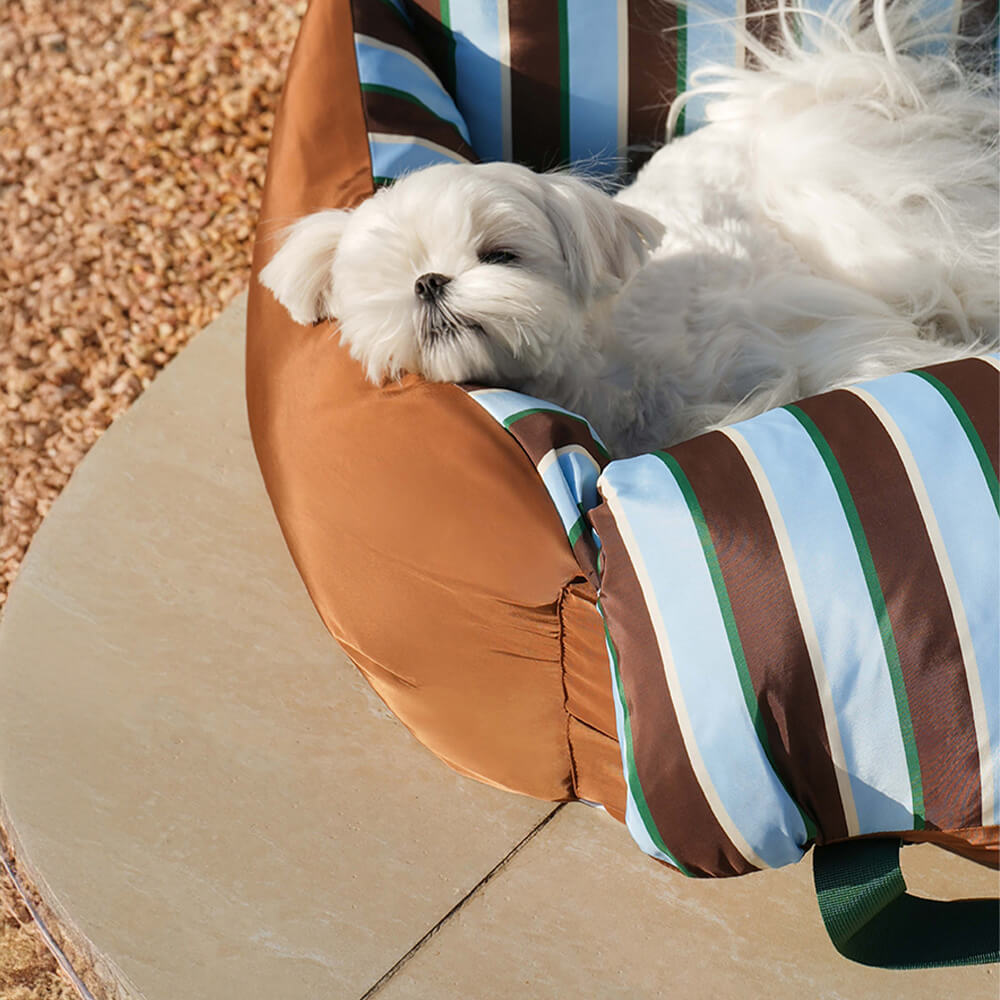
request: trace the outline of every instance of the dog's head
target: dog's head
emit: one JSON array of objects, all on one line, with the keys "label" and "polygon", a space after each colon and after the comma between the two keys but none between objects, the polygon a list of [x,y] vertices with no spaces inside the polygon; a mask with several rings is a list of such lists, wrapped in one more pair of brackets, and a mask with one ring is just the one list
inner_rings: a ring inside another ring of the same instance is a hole
[{"label": "dog's head", "polygon": [[296,223],[259,277],[300,324],[332,316],[340,321],[342,339],[376,384],[408,370],[434,381],[520,381],[572,362],[596,305],[616,293],[635,273],[662,236],[662,227],[651,216],[618,202],[579,179],[564,175],[540,175],[512,164],[439,165],[412,174],[382,190],[353,211],[324,211]]}]

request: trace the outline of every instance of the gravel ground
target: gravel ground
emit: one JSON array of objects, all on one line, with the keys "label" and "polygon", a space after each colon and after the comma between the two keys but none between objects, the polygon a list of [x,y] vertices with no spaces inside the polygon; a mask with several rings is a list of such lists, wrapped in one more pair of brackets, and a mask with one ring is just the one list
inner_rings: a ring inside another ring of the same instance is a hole
[{"label": "gravel ground", "polygon": [[[34,532],[71,473],[106,427],[149,385],[161,368],[245,286],[270,134],[285,67],[306,3],[302,0],[3,0],[0,21],[0,609]],[[0,1000],[40,1000],[76,996],[49,959],[9,884],[0,878]]]}]

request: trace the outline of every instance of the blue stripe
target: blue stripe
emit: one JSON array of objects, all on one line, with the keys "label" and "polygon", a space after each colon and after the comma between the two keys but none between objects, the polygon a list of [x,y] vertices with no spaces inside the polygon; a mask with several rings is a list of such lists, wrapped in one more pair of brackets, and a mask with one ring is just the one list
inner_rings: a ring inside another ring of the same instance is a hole
[{"label": "blue stripe", "polygon": [[[686,63],[687,79],[684,83],[684,90],[692,87],[692,76],[697,70],[713,64],[720,64],[727,67],[734,65],[738,48],[734,28],[742,23],[737,17],[737,0],[704,0],[687,8],[686,33]],[[695,96],[685,105],[684,122],[684,133],[689,133],[706,123],[706,106],[712,98],[706,96]]]},{"label": "blue stripe", "polygon": [[[825,18],[832,18],[836,24],[843,26],[852,24],[847,11],[853,15],[855,24],[860,22],[858,3],[849,4],[833,2],[829,0],[800,0],[792,6],[803,13],[789,16],[789,26],[797,29],[801,47],[806,52],[816,52],[819,47],[816,42],[823,39],[830,40],[836,37],[836,33],[825,23]],[[947,55],[951,44],[952,15],[963,0],[922,0],[919,7],[923,31],[929,32],[933,29],[941,35],[941,39],[922,45],[912,47],[909,52],[916,55]],[[865,16],[869,16],[871,8],[865,9]]]},{"label": "blue stripe", "polygon": [[862,833],[907,829],[913,826],[911,782],[884,646],[859,557],[845,514],[823,460],[802,425],[786,410],[776,410],[736,426],[757,457],[770,484],[789,537],[814,625],[830,688]]},{"label": "blue stripe", "polygon": [[369,144],[373,176],[383,178],[397,178],[407,173],[441,163],[462,163],[466,161],[456,153],[450,156],[438,151],[412,143],[401,137],[400,142],[388,142],[369,139]]},{"label": "blue stripe", "polygon": [[450,6],[450,26],[455,42],[456,93],[459,106],[471,133],[471,144],[481,159],[490,161],[503,159],[502,92],[501,87],[502,71],[499,60],[499,15],[496,0],[467,1]]},{"label": "blue stripe", "polygon": [[618,137],[618,0],[591,0],[586,4],[567,4],[570,102],[569,108],[570,158],[574,164],[581,164],[587,173],[614,174],[617,170]]},{"label": "blue stripe", "polygon": [[602,480],[611,484],[619,495],[620,513],[630,527],[643,558],[653,592],[644,596],[658,608],[666,631],[681,690],[671,694],[683,704],[709,778],[726,813],[759,858],[772,868],[799,861],[808,835],[797,808],[771,768],[749,717],[727,633],[699,536],[682,491],[664,462],[650,455],[608,465]]},{"label": "blue stripe", "polygon": [[[990,492],[974,451],[959,421],[941,394],[919,376],[902,374],[865,384],[864,388],[886,408],[908,443],[935,514],[969,626],[985,703],[990,744],[995,758],[1000,752],[1000,629],[997,604],[1000,591],[1000,525]],[[994,800],[1000,804],[1000,766],[994,770]]]},{"label": "blue stripe", "polygon": [[[830,30],[826,25],[825,19],[830,18],[833,8],[837,5],[829,0],[799,0],[793,5],[795,12],[788,15],[787,22],[789,30],[795,33],[802,51],[815,53],[818,49],[816,39],[828,38]],[[843,17],[836,17],[837,23],[843,23]],[[847,9],[842,2],[840,8]]]},{"label": "blue stripe", "polygon": [[936,40],[923,45],[913,47],[909,53],[916,55],[924,55],[947,56],[953,48],[953,37],[952,28],[953,18],[957,8],[961,8],[963,0],[923,0],[919,5],[921,20],[928,24],[936,22],[942,37]]},{"label": "blue stripe", "polygon": [[577,452],[568,452],[559,456],[542,474],[542,480],[552,499],[567,534],[571,531],[583,512],[591,510],[600,502],[597,492],[597,480],[601,472],[595,461],[588,455]]},{"label": "blue stripe", "polygon": [[469,131],[462,116],[440,82],[430,69],[423,69],[401,54],[382,50],[356,40],[355,47],[360,83],[389,86],[410,94],[419,100],[436,115],[455,125],[464,140],[469,143]]}]

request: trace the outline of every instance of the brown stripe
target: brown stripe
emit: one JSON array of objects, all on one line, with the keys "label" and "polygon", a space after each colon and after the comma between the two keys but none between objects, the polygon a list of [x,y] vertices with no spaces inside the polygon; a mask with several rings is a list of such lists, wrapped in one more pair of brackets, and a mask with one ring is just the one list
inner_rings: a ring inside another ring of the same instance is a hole
[{"label": "brown stripe", "polygon": [[[781,17],[778,11],[777,0],[746,0],[746,10],[745,25],[747,33],[769,50],[778,51],[783,47],[783,37],[781,26]],[[745,53],[744,64],[747,69],[761,69],[761,63],[755,54],[748,49]]]},{"label": "brown stripe", "polygon": [[628,0],[628,170],[636,172],[664,142],[667,117],[669,106],[676,96],[677,60],[677,11],[675,5],[657,0]]},{"label": "brown stripe", "polygon": [[[415,35],[426,54],[427,59],[447,90],[454,99],[456,95],[454,50],[455,46],[453,37],[449,29],[441,23],[441,0],[407,0],[407,7],[413,22]],[[362,3],[366,0],[355,0]]]},{"label": "brown stripe", "polygon": [[584,448],[603,470],[609,459],[600,450],[583,421],[554,411],[543,411],[521,418],[510,425],[508,430],[518,441],[536,466],[550,450],[571,445],[578,445]]},{"label": "brown stripe", "polygon": [[641,787],[655,824],[670,852],[694,875],[717,877],[744,874],[757,870],[736,849],[714,815],[690,763],[665,678],[664,668],[637,576],[608,505],[603,504],[591,512],[591,521],[601,537],[604,563],[601,600],[617,655],[630,721],[636,770]]},{"label": "brown stripe", "polygon": [[427,56],[419,44],[413,32],[406,23],[401,14],[386,0],[352,0],[352,10],[355,33],[372,37],[378,40],[405,50],[430,67]]},{"label": "brown stripe", "polygon": [[369,132],[382,132],[394,135],[415,136],[432,141],[465,157],[472,162],[477,162],[475,152],[464,141],[454,125],[440,118],[423,106],[399,96],[363,89],[362,93],[367,123]]},{"label": "brown stripe", "polygon": [[[535,466],[553,449],[575,444],[585,449],[602,470],[610,459],[600,451],[583,421],[555,412],[540,412],[518,419],[508,428]],[[581,515],[585,529],[574,542],[572,547],[575,558],[582,571],[596,589],[599,583],[597,564],[598,551],[582,510]]]},{"label": "brown stripe", "polygon": [[929,367],[924,369],[945,385],[956,397],[968,416],[984,446],[995,473],[1000,474],[1000,371],[988,361],[976,358]]},{"label": "brown stripe", "polygon": [[773,528],[756,484],[736,446],[722,433],[713,433],[670,450],[691,483],[705,517],[727,589],[775,767],[790,794],[815,820],[824,840],[838,840],[849,835],[828,740],[826,726],[807,647]]},{"label": "brown stripe", "polygon": [[959,33],[963,40],[958,47],[958,58],[961,63],[979,68],[988,73],[994,72],[994,66],[998,10],[998,0],[964,0],[959,23]]},{"label": "brown stripe", "polygon": [[906,690],[923,786],[926,827],[933,829],[953,829],[981,824],[980,763],[971,703],[958,635],[936,559],[918,505],[901,459],[881,422],[860,398],[844,390],[811,398],[797,405],[812,419],[828,443],[845,478],[864,531],[885,600]]},{"label": "brown stripe", "polygon": [[512,159],[538,170],[550,170],[563,165],[561,126],[562,122],[560,40],[558,4],[554,2],[540,3],[535,0],[509,0],[511,120],[513,124],[512,143]]}]

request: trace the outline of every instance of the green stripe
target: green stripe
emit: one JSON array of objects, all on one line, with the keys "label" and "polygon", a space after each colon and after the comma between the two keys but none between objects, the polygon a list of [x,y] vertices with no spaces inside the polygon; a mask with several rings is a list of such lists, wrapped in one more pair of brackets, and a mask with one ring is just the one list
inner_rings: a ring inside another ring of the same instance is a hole
[{"label": "green stripe", "polygon": [[587,529],[587,525],[585,520],[582,516],[573,524],[568,533],[569,544],[572,548]]},{"label": "green stripe", "polygon": [[593,436],[590,426],[585,419],[575,414],[543,407],[535,407],[519,411],[505,418],[502,423],[505,428],[509,430],[514,423],[529,416],[540,413],[552,414],[562,417],[568,417],[581,423],[585,426],[596,448],[604,458],[610,460],[610,455],[606,448]]},{"label": "green stripe", "polygon": [[986,481],[987,487],[992,497],[994,505],[1000,515],[1000,483],[981,438],[966,411],[952,391],[942,382],[933,375],[923,370],[916,370],[911,373],[924,380],[938,391],[949,405],[963,429],[975,454]]},{"label": "green stripe", "polygon": [[728,591],[716,550],[702,509],[688,478],[674,456],[658,450],[655,454],[668,467],[683,495],[700,541],[726,631],[744,701],[756,735],[771,768],[798,811],[811,841],[818,833],[816,825],[795,799],[775,763],[762,714],[749,670]]},{"label": "green stripe", "polygon": [[622,733],[629,788],[647,833],[657,848],[686,876],[693,877],[691,873],[676,859],[666,846],[653,818],[639,780],[635,762],[629,712],[621,677],[617,652],[608,628],[607,619],[602,603],[598,600],[597,605],[602,618],[615,687],[616,697],[621,709],[623,722]]},{"label": "green stripe", "polygon": [[559,0],[558,5],[559,52],[560,68],[560,145],[561,165],[568,165],[570,161],[570,84],[569,73],[568,0]]},{"label": "green stripe", "polygon": [[[681,95],[686,90],[687,80],[687,44],[686,11],[683,5],[679,4],[676,8],[676,95]],[[678,135],[683,135],[685,131],[685,109],[682,105],[676,124],[676,131]]]},{"label": "green stripe", "polygon": [[913,804],[914,829],[922,829],[924,825],[924,801],[920,768],[907,693],[898,652],[883,591],[879,582],[873,558],[861,520],[842,471],[829,444],[810,417],[796,405],[784,407],[804,428],[822,458],[835,488],[851,533],[863,572],[878,626],[890,675],[909,774]]}]

